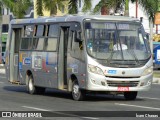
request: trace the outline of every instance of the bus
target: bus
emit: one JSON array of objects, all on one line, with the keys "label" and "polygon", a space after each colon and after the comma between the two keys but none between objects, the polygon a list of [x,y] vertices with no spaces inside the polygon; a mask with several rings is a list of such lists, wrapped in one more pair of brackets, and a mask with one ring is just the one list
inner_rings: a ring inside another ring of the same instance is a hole
[{"label": "bus", "polygon": [[[118,16],[108,16],[94,15],[88,16],[68,15],[66,16],[48,17],[33,19],[15,19],[10,22],[9,30],[6,49],[6,72],[7,80],[12,83],[17,83],[22,85],[26,85],[29,94],[44,93],[46,88],[51,88],[70,92],[74,100],[83,100],[88,94],[97,93],[113,94],[116,95],[122,94],[126,100],[135,100],[137,96],[138,91],[146,91],[150,89],[153,77],[153,62],[148,40],[141,22],[134,18]],[[122,41],[125,45],[125,49],[123,48]],[[117,47],[117,49],[113,48]]]}]

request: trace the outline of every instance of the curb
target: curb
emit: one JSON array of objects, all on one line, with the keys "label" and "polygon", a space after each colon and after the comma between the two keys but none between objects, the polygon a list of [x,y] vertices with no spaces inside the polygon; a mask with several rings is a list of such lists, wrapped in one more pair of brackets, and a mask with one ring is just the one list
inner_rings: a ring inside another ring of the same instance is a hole
[{"label": "curb", "polygon": [[160,78],[153,78],[153,79],[152,83],[156,83],[160,84]]}]

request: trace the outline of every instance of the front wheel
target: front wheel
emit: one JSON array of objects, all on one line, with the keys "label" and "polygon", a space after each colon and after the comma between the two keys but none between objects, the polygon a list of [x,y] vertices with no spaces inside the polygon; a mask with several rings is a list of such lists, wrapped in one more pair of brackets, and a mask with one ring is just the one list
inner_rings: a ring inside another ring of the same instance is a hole
[{"label": "front wheel", "polygon": [[134,92],[124,92],[124,96],[126,100],[135,100],[137,96],[137,92],[133,91]]},{"label": "front wheel", "polygon": [[74,100],[79,101],[83,100],[85,96],[85,92],[81,90],[80,89],[77,81],[75,81],[73,82],[72,91],[72,96]]}]

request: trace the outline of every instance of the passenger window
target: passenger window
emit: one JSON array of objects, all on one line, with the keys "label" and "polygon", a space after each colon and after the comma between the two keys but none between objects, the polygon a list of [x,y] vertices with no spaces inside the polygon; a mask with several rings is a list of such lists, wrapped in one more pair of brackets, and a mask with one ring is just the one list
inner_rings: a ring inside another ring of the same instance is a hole
[{"label": "passenger window", "polygon": [[44,27],[45,29],[44,25],[38,25],[37,27],[36,36],[38,37],[40,37],[44,36],[45,31],[44,33],[45,30]]},{"label": "passenger window", "polygon": [[33,41],[29,38],[22,38],[21,45],[21,49],[24,50],[31,50],[31,46],[32,48],[31,43]]},{"label": "passenger window", "polygon": [[32,37],[34,32],[34,26],[33,25],[29,25],[25,27],[25,33],[24,37]]},{"label": "passenger window", "polygon": [[51,25],[50,24],[49,29],[48,37],[58,37],[59,33],[59,26],[57,25]]},{"label": "passenger window", "polygon": [[44,38],[37,38],[35,42],[35,47],[34,45],[35,49],[36,50],[43,50],[44,40]]},{"label": "passenger window", "polygon": [[57,42],[58,38],[48,38],[46,41],[45,45],[46,49],[46,51],[56,51],[57,49]]}]

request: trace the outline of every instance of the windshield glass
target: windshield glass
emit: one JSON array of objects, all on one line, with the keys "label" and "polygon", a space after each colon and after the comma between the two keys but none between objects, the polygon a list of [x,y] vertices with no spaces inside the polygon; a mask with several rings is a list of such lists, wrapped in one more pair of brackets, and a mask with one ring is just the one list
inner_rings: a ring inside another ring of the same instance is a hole
[{"label": "windshield glass", "polygon": [[130,23],[118,22],[100,22],[97,21],[93,22],[85,22],[85,34],[88,54],[93,57],[97,59],[106,59],[111,61],[112,60],[135,60],[133,61],[145,60],[149,58],[151,53],[150,52],[148,41],[144,33],[143,27],[142,27],[140,23],[134,22]]}]

